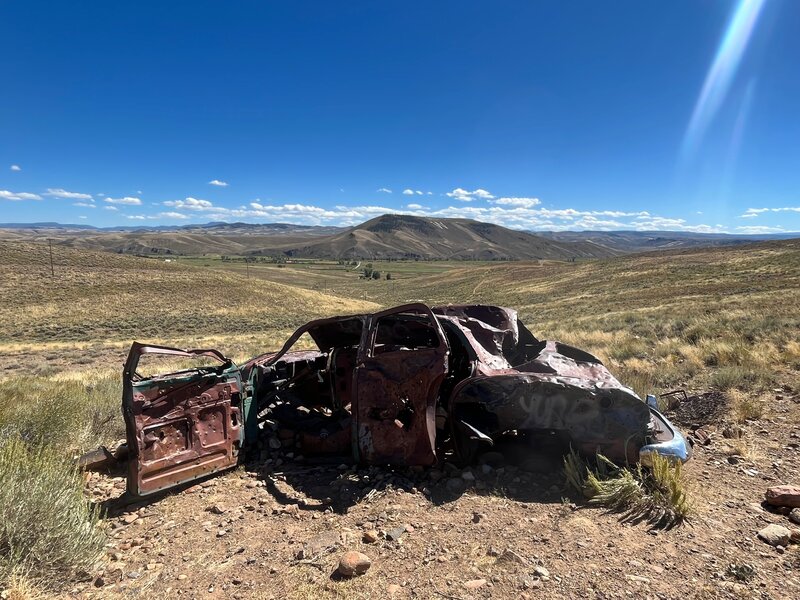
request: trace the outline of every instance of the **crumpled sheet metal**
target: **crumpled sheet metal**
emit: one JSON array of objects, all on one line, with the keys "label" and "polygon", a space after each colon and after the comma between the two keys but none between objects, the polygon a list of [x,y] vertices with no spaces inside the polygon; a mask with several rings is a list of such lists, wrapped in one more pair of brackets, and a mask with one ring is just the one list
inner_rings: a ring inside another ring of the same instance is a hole
[{"label": "crumpled sheet metal", "polygon": [[438,316],[443,316],[456,323],[468,340],[476,354],[479,364],[496,369],[510,368],[511,365],[504,353],[504,348],[518,345],[519,337],[517,311],[511,309],[491,306],[475,305],[449,305],[435,307],[431,310]]},{"label": "crumpled sheet metal", "polygon": [[438,397],[436,393],[446,373],[446,363],[440,359],[445,350],[430,349],[394,359],[388,355],[377,357],[382,360],[369,359],[357,371],[358,398],[354,405],[355,411],[358,459],[366,464],[431,465],[436,461],[435,434],[435,408]]},{"label": "crumpled sheet metal", "polygon": [[596,358],[586,352],[555,342],[549,342],[537,358],[514,369],[502,369],[491,374],[467,379],[455,388],[451,402],[451,424],[457,429],[462,421],[490,437],[512,430],[555,430],[565,433],[575,448],[587,453],[599,452],[614,460],[635,462],[638,458],[638,451],[645,440],[650,419],[650,409],[631,391],[620,384]]}]

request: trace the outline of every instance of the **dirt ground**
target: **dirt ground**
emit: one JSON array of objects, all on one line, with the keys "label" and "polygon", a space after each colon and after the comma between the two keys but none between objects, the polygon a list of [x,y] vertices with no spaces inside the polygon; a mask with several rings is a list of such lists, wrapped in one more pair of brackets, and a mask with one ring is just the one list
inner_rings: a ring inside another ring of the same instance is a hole
[{"label": "dirt ground", "polygon": [[[234,471],[145,503],[125,505],[123,476],[87,473],[87,493],[109,511],[106,521],[111,535],[104,567],[71,583],[70,594],[88,597],[273,598],[532,598],[539,597],[624,598],[730,597],[800,598],[800,547],[774,548],[757,539],[757,532],[771,522],[793,527],[786,516],[766,510],[761,503],[766,487],[782,483],[800,483],[800,394],[778,388],[766,417],[743,425],[746,447],[733,438],[723,408],[681,406],[674,415],[686,431],[701,424],[712,440],[708,445],[697,445],[685,469],[695,511],[689,523],[667,530],[653,530],[645,523],[626,522],[623,516],[587,506],[566,488],[559,457],[528,457],[521,469],[511,455],[504,464],[496,458],[462,471],[448,466],[431,470],[372,468],[314,464],[294,456],[292,449],[263,450],[258,459]],[[340,556],[349,549],[367,554],[373,563],[365,575],[347,580],[334,575]],[[377,542],[364,538],[372,529],[378,532]]]}]

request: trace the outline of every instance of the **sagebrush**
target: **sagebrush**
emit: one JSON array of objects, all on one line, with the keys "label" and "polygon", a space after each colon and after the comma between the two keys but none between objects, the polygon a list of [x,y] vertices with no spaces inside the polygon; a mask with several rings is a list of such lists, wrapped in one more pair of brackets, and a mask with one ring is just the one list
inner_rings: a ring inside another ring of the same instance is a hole
[{"label": "sagebrush", "polygon": [[0,439],[0,548],[0,583],[5,584],[18,577],[27,578],[43,586],[58,585],[75,569],[91,567],[102,554],[106,538],[99,524],[99,511],[84,497],[81,475],[56,449],[42,445],[30,445],[17,436]]}]

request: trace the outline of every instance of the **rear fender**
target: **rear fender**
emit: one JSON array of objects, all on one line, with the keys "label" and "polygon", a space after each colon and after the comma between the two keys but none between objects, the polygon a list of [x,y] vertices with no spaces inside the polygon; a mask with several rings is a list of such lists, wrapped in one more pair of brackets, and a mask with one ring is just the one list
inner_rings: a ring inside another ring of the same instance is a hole
[{"label": "rear fender", "polygon": [[575,449],[588,454],[600,453],[612,460],[635,463],[639,458],[639,450],[645,443],[651,411],[639,398],[625,388],[597,386],[585,381],[572,378],[543,377],[536,374],[517,373],[473,378],[462,383],[453,391],[450,420],[459,457],[466,461],[474,445],[474,435],[465,440],[465,424],[491,437],[513,430],[554,430],[565,434]]}]

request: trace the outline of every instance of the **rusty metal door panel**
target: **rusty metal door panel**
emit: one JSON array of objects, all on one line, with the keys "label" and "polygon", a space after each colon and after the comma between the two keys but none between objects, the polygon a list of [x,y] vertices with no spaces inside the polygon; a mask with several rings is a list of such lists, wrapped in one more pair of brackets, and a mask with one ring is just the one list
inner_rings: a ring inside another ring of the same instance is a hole
[{"label": "rusty metal door panel", "polygon": [[135,371],[141,354],[148,353],[194,356],[211,351],[189,351],[134,344],[127,362],[124,375],[123,408],[131,457],[129,461],[128,490],[138,496],[154,493],[236,465],[244,433],[241,408],[243,394],[239,370],[232,362],[215,352],[204,354],[224,361],[218,369],[193,369],[150,378],[139,378]]},{"label": "rusty metal door panel", "polygon": [[[365,331],[354,376],[353,415],[354,448],[358,459],[367,464],[428,465],[435,463],[435,408],[441,384],[447,372],[448,347],[440,326],[426,306],[417,304],[400,307],[374,315]],[[421,315],[439,340],[435,348],[390,349],[376,354],[375,342],[377,325],[383,317],[405,314]]]}]

